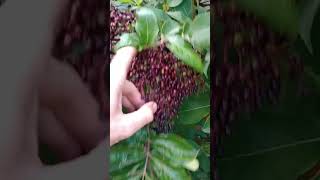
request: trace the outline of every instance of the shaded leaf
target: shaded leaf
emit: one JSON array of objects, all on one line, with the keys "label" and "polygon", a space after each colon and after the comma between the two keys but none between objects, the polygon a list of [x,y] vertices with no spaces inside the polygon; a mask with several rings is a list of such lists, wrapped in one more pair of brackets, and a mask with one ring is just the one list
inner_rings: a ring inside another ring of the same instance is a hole
[{"label": "shaded leaf", "polygon": [[205,92],[198,95],[194,95],[189,97],[185,100],[184,100],[179,112],[179,119],[176,121],[180,124],[195,124],[201,121],[205,116],[209,114],[210,110],[210,94],[207,92]]},{"label": "shaded leaf", "polygon": [[141,178],[143,174],[143,162],[139,162],[141,163],[133,164],[124,168],[120,169],[116,172],[111,172],[112,180],[121,180],[128,179],[141,180]]},{"label": "shaded leaf", "polygon": [[250,12],[254,14],[277,32],[285,34],[293,39],[297,38],[298,32],[299,19],[298,14],[298,8],[296,5],[295,1],[289,0],[239,0],[235,2],[237,2],[241,7]]},{"label": "shaded leaf", "polygon": [[319,131],[320,123],[319,118],[320,114],[318,110],[320,100],[320,96],[316,94],[309,96],[299,96],[291,92],[298,87],[289,85],[290,88],[282,92],[281,100],[278,105],[271,107],[267,106],[258,112],[254,113],[251,117],[241,117],[233,122],[232,135],[224,138],[223,145],[224,153],[219,155],[218,160],[219,174],[225,180],[238,178],[243,179],[297,179],[307,168],[311,167],[314,163],[320,159],[319,153],[320,149],[320,135]]},{"label": "shaded leaf", "polygon": [[113,146],[111,149],[110,158],[110,172],[111,172],[123,169],[124,168],[133,164],[135,164],[143,160],[145,157],[143,148],[138,148],[140,147],[132,148],[129,152],[127,146],[118,144],[120,145]]},{"label": "shaded leaf", "polygon": [[209,119],[205,121],[205,122],[202,128],[202,131],[208,134],[210,134],[210,117],[209,115]]},{"label": "shaded leaf", "polygon": [[320,1],[318,0],[310,0],[306,2],[305,6],[302,11],[302,13],[300,17],[300,34],[306,45],[311,54],[313,51],[311,39],[311,31],[314,20],[315,17],[320,4]]}]

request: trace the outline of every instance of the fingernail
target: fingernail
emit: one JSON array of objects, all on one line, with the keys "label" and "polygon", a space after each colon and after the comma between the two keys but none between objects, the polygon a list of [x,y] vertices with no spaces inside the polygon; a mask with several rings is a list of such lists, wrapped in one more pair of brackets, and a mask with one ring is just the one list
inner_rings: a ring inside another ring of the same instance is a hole
[{"label": "fingernail", "polygon": [[157,110],[157,105],[154,101],[152,104],[153,113],[155,113]]}]

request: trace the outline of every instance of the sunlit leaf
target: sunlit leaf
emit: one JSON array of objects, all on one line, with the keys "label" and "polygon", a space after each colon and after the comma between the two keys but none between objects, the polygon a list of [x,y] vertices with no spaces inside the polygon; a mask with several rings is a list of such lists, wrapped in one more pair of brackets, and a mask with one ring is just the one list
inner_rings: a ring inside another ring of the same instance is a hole
[{"label": "sunlit leaf", "polygon": [[182,0],[167,0],[169,7],[175,7],[179,5],[184,1]]},{"label": "sunlit leaf", "polygon": [[144,48],[149,47],[155,44],[158,36],[159,30],[159,28],[156,15],[154,13],[151,9],[143,7],[141,8],[139,8],[136,13],[137,15],[137,20],[135,26],[136,33],[138,34],[140,42],[140,45]]},{"label": "sunlit leaf", "polygon": [[188,44],[185,40],[178,36],[171,36],[166,39],[170,42],[166,45],[175,56],[186,64],[190,66],[195,70],[200,73],[204,72],[203,71],[203,64],[200,55],[195,52],[190,44]]},{"label": "sunlit leaf", "polygon": [[191,180],[191,177],[189,176],[184,168],[173,167],[168,163],[160,157],[158,155],[154,155],[151,159],[151,163],[153,171],[156,175],[158,179],[165,180]]}]

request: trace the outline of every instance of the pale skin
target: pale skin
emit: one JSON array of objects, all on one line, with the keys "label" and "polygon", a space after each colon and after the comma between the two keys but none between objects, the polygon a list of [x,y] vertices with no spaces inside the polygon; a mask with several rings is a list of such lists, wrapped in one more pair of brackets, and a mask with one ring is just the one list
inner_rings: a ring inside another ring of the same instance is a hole
[{"label": "pale skin", "polygon": [[[107,142],[111,146],[129,137],[153,120],[153,115],[158,106],[153,102],[145,103],[136,87],[130,82],[125,79],[131,62],[136,53],[135,48],[127,47],[119,50],[110,66],[110,138],[106,137],[106,125],[99,115],[100,110],[98,104],[75,71],[69,66],[53,58],[50,53],[55,26],[66,4],[67,0],[50,0],[36,1],[8,0],[0,10],[0,24],[1,28],[0,37],[0,81],[2,85],[0,89],[0,133],[0,179],[15,180],[40,180],[44,179],[53,180],[66,178],[71,179],[104,179],[108,177],[107,170]],[[52,166],[48,166],[42,163],[38,155],[38,142],[46,143],[61,158],[61,163]],[[128,108],[131,112],[127,114],[122,113],[122,105]],[[32,20],[32,25],[25,24]],[[36,8],[32,7],[36,3]]]}]

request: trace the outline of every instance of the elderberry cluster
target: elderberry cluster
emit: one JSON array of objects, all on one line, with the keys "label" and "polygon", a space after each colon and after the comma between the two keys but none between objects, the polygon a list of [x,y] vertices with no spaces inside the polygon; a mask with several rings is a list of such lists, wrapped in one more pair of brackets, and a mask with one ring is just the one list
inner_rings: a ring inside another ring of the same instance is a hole
[{"label": "elderberry cluster", "polygon": [[214,117],[214,125],[218,131],[222,131],[218,134],[228,134],[229,130],[230,122],[235,119],[236,115],[241,112],[253,112],[260,108],[265,103],[276,103],[280,93],[280,83],[279,64],[276,57],[277,51],[284,49],[285,39],[270,31],[262,24],[257,21],[253,15],[237,10],[234,3],[224,3],[217,1],[214,5],[217,19],[222,23],[224,31],[222,34],[223,39],[221,52],[216,52],[221,54],[221,59],[214,61],[213,78],[213,101],[212,99],[213,110],[216,115]]},{"label": "elderberry cluster", "polygon": [[[276,104],[280,95],[281,85],[280,66],[279,57],[288,57],[290,73],[298,75],[303,70],[301,62],[297,57],[293,58],[289,58],[288,40],[276,33],[270,30],[255,17],[251,14],[243,11],[238,10],[234,2],[217,0],[213,2],[216,22],[215,26],[223,26],[222,32],[215,32],[215,38],[214,51],[218,58],[213,61],[212,86],[212,97],[211,101],[213,114],[213,131],[211,131],[214,142],[212,144],[214,151],[214,158],[215,158],[222,135],[230,133],[230,124],[236,118],[239,113],[244,112],[250,113],[258,110],[263,104],[267,103]],[[216,162],[212,162],[214,170],[215,171]]]},{"label": "elderberry cluster", "polygon": [[104,74],[107,64],[106,60],[107,58],[105,51],[106,46],[105,37],[106,18],[105,9],[106,9],[105,2],[100,0],[87,1],[79,0],[72,0],[68,5],[66,13],[63,18],[54,42],[52,54],[58,59],[71,64],[77,71],[84,82],[90,87],[93,94],[100,103],[105,112],[107,109],[107,96],[105,88],[105,78]]},{"label": "elderberry cluster", "polygon": [[158,110],[155,114],[155,118],[154,127],[160,132],[168,132],[171,128],[172,123],[170,121],[176,116],[183,99],[188,96],[196,92],[203,82],[200,75],[198,74],[189,67],[181,62],[180,62],[163,44],[155,48],[145,50],[138,54],[136,58],[133,61],[127,78],[132,81],[142,93],[142,97],[147,101],[155,101],[158,106]]},{"label": "elderberry cluster", "polygon": [[[110,15],[110,41],[111,45],[110,46],[110,51],[111,53],[114,48],[114,46],[120,39],[121,34],[126,33],[124,32],[129,32],[134,28],[132,28],[136,19],[134,13],[131,11],[122,11],[118,9],[113,6],[111,6]],[[112,60],[112,55],[111,58]]]},{"label": "elderberry cluster", "polygon": [[[138,53],[131,65],[128,75],[128,79],[134,83],[146,101],[154,101],[158,104],[158,109],[154,117],[153,128],[158,132],[166,132],[170,131],[173,122],[171,120],[177,116],[178,109],[184,98],[198,91],[204,83],[202,77],[191,68],[180,61],[165,47],[165,44],[162,44],[157,47],[146,49]],[[130,31],[131,26],[130,24],[135,20],[133,12],[122,12],[113,7],[111,10],[111,23],[110,46],[114,46],[119,41],[119,37],[122,33]]]}]

